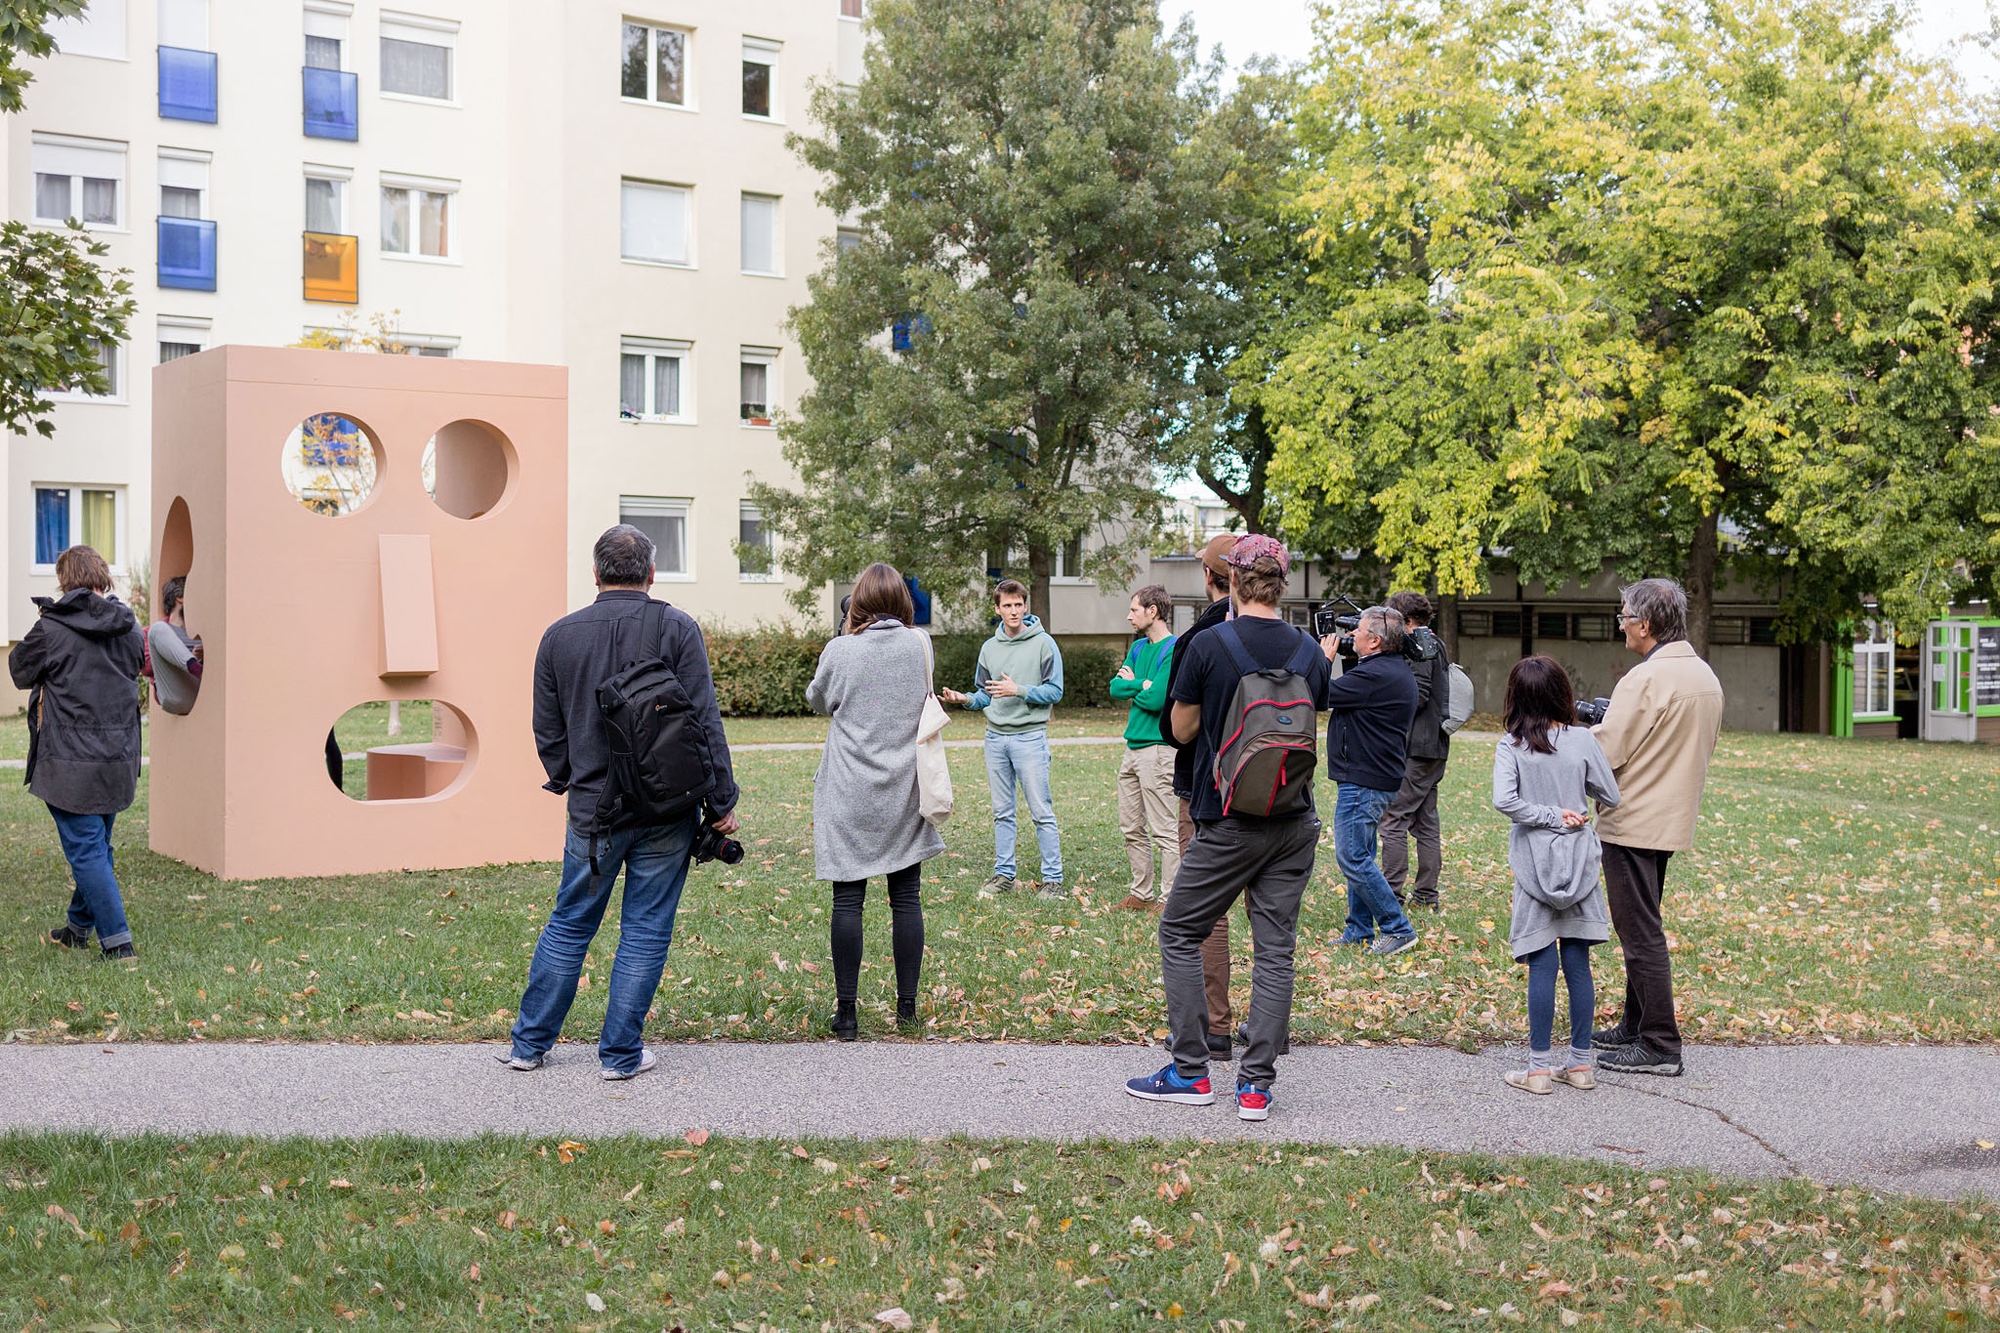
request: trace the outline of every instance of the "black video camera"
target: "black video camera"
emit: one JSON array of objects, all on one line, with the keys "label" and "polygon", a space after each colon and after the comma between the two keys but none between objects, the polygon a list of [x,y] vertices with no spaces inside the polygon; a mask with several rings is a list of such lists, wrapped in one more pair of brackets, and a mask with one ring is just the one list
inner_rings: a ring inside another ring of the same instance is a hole
[{"label": "black video camera", "polygon": [[720,832],[711,825],[704,823],[699,828],[693,847],[693,862],[698,865],[717,860],[733,867],[744,860],[745,850],[740,842]]},{"label": "black video camera", "polygon": [[[1353,660],[1356,656],[1352,632],[1359,627],[1362,608],[1349,597],[1342,595],[1331,601],[1323,603],[1313,612],[1314,634],[1319,640],[1339,632],[1338,651],[1344,659]],[[1406,627],[1401,654],[1407,661],[1416,662],[1431,661],[1441,653],[1442,647],[1435,633],[1425,626]],[[1343,615],[1338,608],[1343,604],[1351,610]]]},{"label": "black video camera", "polygon": [[1605,697],[1598,697],[1591,700],[1576,700],[1574,706],[1574,711],[1579,724],[1592,726],[1600,724],[1604,721],[1611,701]]}]

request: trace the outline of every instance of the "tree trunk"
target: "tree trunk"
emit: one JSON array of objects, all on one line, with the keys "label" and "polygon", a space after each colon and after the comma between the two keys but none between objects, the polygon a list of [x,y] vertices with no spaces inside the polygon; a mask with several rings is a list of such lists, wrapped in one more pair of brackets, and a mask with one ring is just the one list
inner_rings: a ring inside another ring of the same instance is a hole
[{"label": "tree trunk", "polygon": [[1053,633],[1050,606],[1053,560],[1053,550],[1046,544],[1030,544],[1028,551],[1030,578],[1029,611],[1039,617],[1045,632]]},{"label": "tree trunk", "polygon": [[1687,638],[1697,654],[1705,660],[1709,657],[1718,561],[1718,512],[1712,510],[1699,518],[1688,560],[1686,590],[1688,599]]}]

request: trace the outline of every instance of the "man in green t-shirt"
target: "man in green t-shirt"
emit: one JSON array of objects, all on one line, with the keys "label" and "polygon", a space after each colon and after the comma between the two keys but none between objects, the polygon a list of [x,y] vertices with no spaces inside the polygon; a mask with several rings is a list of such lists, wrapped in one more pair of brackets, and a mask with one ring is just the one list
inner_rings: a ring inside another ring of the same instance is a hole
[{"label": "man in green t-shirt", "polygon": [[[1179,869],[1178,803],[1173,791],[1174,750],[1164,742],[1161,729],[1175,640],[1170,631],[1172,600],[1162,585],[1147,585],[1133,594],[1127,619],[1139,635],[1109,686],[1110,696],[1131,703],[1125,734],[1127,748],[1118,773],[1119,817],[1131,865],[1132,879],[1128,895],[1115,905],[1117,909],[1159,911]],[[1158,847],[1160,870],[1155,880],[1153,850]]]}]

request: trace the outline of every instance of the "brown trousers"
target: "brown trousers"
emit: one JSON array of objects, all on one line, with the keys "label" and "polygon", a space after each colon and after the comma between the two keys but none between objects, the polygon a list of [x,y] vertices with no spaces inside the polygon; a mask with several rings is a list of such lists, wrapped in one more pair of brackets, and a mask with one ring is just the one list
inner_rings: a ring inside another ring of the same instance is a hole
[{"label": "brown trousers", "polygon": [[[1230,998],[1231,964],[1229,940],[1229,915],[1225,912],[1217,920],[1201,947],[1201,953],[1208,1018],[1208,1032],[1227,1036],[1232,1030],[1232,1014]],[[1181,854],[1184,858],[1195,833],[1189,802],[1184,799],[1178,801],[1178,837]]]}]

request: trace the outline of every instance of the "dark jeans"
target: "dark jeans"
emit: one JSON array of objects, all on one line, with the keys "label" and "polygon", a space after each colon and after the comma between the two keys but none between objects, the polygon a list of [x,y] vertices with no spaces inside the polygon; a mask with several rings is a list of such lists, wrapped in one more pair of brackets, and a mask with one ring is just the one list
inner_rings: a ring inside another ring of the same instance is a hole
[{"label": "dark jeans", "polygon": [[[891,916],[892,945],[898,999],[915,999],[918,988],[925,937],[920,895],[921,862],[888,874],[886,880]],[[863,909],[866,893],[866,880],[832,882],[831,944],[837,1001],[855,1002],[863,951]]]},{"label": "dark jeans", "polygon": [[133,937],[127,923],[120,888],[114,873],[110,841],[115,815],[77,814],[49,806],[75,885],[67,916],[70,931],[87,939],[95,930],[100,946],[108,950],[131,942]]},{"label": "dark jeans", "polygon": [[1293,992],[1296,928],[1302,897],[1311,874],[1322,824],[1311,814],[1288,819],[1227,818],[1198,825],[1160,919],[1159,936],[1174,1063],[1184,1078],[1197,1079],[1207,1076],[1209,1016],[1201,951],[1217,920],[1226,915],[1239,895],[1245,899],[1254,946],[1251,999],[1246,1027],[1250,1038],[1238,1064],[1238,1082],[1270,1088],[1275,1075],[1275,1058],[1287,1041]]},{"label": "dark jeans", "polygon": [[1401,902],[1409,869],[1408,841],[1413,833],[1417,849],[1417,874],[1411,892],[1414,901],[1425,906],[1436,906],[1439,901],[1438,886],[1441,869],[1441,830],[1438,814],[1439,784],[1447,766],[1447,759],[1407,758],[1404,781],[1380,820],[1381,866],[1385,879]]},{"label": "dark jeans", "polygon": [[599,928],[621,867],[625,873],[618,946],[607,987],[607,1011],[598,1048],[603,1068],[627,1073],[638,1069],[643,1048],[643,1026],[660,981],[692,853],[697,821],[692,815],[674,824],[615,832],[598,840],[598,872],[591,871],[590,839],[570,828],[566,833],[560,885],[555,906],[537,944],[512,1038],[514,1055],[530,1059],[547,1051],[556,1041],[574,999],[585,956]]},{"label": "dark jeans", "polygon": [[1404,938],[1416,934],[1376,861],[1378,825],[1395,792],[1342,782],[1338,788],[1334,819],[1336,859],[1345,879],[1349,906],[1340,944],[1368,942],[1379,932],[1385,937]]},{"label": "dark jeans", "polygon": [[1610,916],[1623,954],[1627,982],[1624,1014],[1620,1025],[1627,1036],[1641,1038],[1662,1057],[1679,1058],[1682,1045],[1674,1008],[1671,962],[1663,923],[1662,904],[1665,874],[1672,852],[1635,848],[1604,841],[1602,862]]},{"label": "dark jeans", "polygon": [[1529,1048],[1537,1052],[1548,1052],[1552,1043],[1556,976],[1559,965],[1567,987],[1571,1033],[1569,1046],[1580,1053],[1590,1049],[1595,997],[1588,943],[1580,940],[1557,940],[1523,959],[1528,969]]}]

